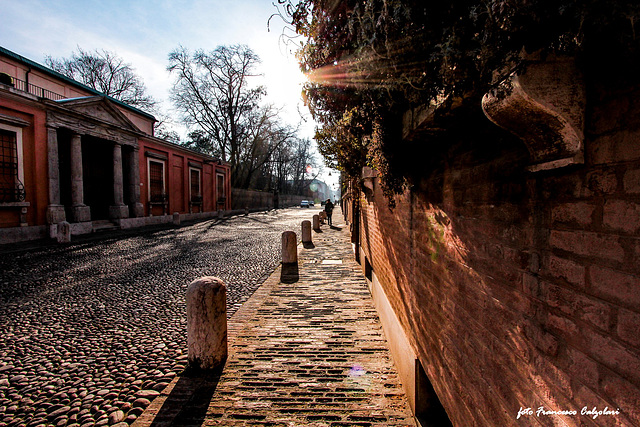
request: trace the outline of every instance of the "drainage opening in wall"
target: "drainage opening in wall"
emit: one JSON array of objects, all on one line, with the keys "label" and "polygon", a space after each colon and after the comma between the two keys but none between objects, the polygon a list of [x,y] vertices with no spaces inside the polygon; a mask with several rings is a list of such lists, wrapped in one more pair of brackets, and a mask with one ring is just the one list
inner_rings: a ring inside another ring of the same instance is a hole
[{"label": "drainage opening in wall", "polygon": [[415,378],[416,382],[416,394],[415,403],[416,401],[415,415],[420,427],[446,427],[453,426],[434,389],[419,360],[415,360],[416,372]]},{"label": "drainage opening in wall", "polygon": [[367,280],[372,281],[372,274],[373,270],[368,258],[365,255],[364,260],[364,274],[367,279]]}]

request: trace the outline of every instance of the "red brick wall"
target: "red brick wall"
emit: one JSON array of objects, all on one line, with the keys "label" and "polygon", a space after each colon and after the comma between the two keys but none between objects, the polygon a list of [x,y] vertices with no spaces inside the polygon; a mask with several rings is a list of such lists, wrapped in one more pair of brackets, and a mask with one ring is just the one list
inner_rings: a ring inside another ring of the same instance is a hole
[{"label": "red brick wall", "polygon": [[[424,158],[422,174],[413,181],[413,189],[397,199],[397,207],[391,212],[376,180],[374,192],[360,193],[362,248],[411,339],[428,376],[454,425],[514,425],[519,408],[579,411],[577,416],[526,416],[517,421],[525,425],[552,425],[561,419],[569,425],[640,425],[640,90],[612,93],[591,89],[587,114],[585,164],[536,174],[526,172],[529,157],[523,143],[477,117],[467,124],[475,133],[441,142],[419,141],[413,146],[412,157]],[[593,418],[579,415],[582,407],[620,409],[620,415]]]}]

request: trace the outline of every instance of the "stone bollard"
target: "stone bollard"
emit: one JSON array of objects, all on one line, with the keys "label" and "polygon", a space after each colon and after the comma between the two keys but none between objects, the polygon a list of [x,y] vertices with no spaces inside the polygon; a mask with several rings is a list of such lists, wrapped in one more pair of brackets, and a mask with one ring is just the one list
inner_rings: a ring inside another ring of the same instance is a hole
[{"label": "stone bollard", "polygon": [[71,236],[70,223],[66,221],[61,221],[63,222],[58,223],[57,230],[57,242],[60,243],[70,243],[71,241]]},{"label": "stone bollard", "polygon": [[297,240],[296,233],[292,231],[286,231],[282,233],[282,264],[297,264]]},{"label": "stone bollard", "polygon": [[222,219],[224,216],[224,211],[222,210],[218,210],[217,214],[218,219]]},{"label": "stone bollard", "polygon": [[317,231],[318,230],[320,229],[319,216],[318,214],[314,215],[313,216],[313,229]]},{"label": "stone bollard", "polygon": [[187,316],[188,359],[190,367],[200,369],[215,369],[221,367],[224,363],[228,355],[227,344],[226,290],[225,282],[215,277],[203,277],[192,282],[189,286],[186,294]]},{"label": "stone bollard", "polygon": [[249,207],[245,207],[245,216],[249,215]]},{"label": "stone bollard", "polygon": [[311,222],[307,220],[303,221],[302,222],[302,243],[312,243]]},{"label": "stone bollard", "polygon": [[324,224],[326,219],[327,219],[327,215],[325,211],[321,211],[319,214],[319,216],[320,224]]},{"label": "stone bollard", "polygon": [[174,212],[173,215],[173,225],[179,226],[180,224],[180,214],[178,212]]}]

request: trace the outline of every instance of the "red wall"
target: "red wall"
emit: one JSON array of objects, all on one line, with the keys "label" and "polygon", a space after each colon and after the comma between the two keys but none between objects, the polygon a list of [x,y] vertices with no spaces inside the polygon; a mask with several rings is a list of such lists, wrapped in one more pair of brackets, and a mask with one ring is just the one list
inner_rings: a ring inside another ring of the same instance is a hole
[{"label": "red wall", "polygon": [[[24,184],[26,192],[26,202],[30,202],[26,218],[29,225],[46,225],[46,211],[48,204],[48,174],[46,118],[46,112],[36,104],[14,101],[3,96],[0,100],[0,114],[24,120],[31,123],[22,129]],[[148,215],[148,179],[146,150],[165,156],[168,160],[165,179],[170,198],[168,213],[178,212],[185,213],[189,211],[189,161],[202,166],[203,211],[217,211],[215,188],[215,169],[223,172],[229,186],[230,176],[229,165],[215,165],[207,158],[180,148],[145,138],[140,140],[139,159],[140,164],[141,200],[145,208],[145,214]],[[20,225],[20,208],[0,207],[0,227],[15,227]],[[162,207],[155,207],[153,212],[156,216],[162,214]],[[230,209],[230,197],[223,208]],[[196,207],[193,212],[199,212],[200,208]],[[230,194],[229,188],[226,194]]]},{"label": "red wall", "polygon": [[[215,170],[225,173],[226,184],[230,186],[230,167],[226,164],[214,164],[211,159],[180,148],[146,139],[141,139],[139,152],[141,188],[141,201],[145,208],[145,215],[149,215],[148,194],[148,172],[147,153],[152,153],[161,156],[165,159],[165,186],[169,198],[168,215],[176,212],[185,213],[189,212],[189,188],[190,183],[189,170],[189,162],[202,166],[201,172],[203,205],[203,212],[219,210],[216,204],[217,199],[215,181]],[[158,206],[153,206],[153,215],[162,215],[162,208]],[[224,209],[230,209],[230,198],[227,198]],[[200,212],[200,207],[194,207],[194,212]]]},{"label": "red wall", "polygon": [[422,140],[411,147],[410,156],[423,160],[412,167],[424,171],[414,182],[413,190],[397,198],[397,207],[391,212],[376,179],[374,191],[359,194],[362,248],[419,355],[419,359],[454,425],[514,425],[520,406],[551,410],[612,409],[620,409],[620,415],[598,417],[595,421],[587,416],[532,416],[518,421],[525,425],[551,425],[561,419],[569,425],[640,425],[640,89],[615,92],[591,90],[587,117],[585,164],[536,174],[525,172],[530,158],[523,143],[487,122],[479,112],[460,128],[474,129],[472,134],[454,136],[442,141]]},{"label": "red wall", "polygon": [[[0,113],[9,116],[28,121],[32,125],[22,128],[23,149],[24,182],[26,193],[26,200],[30,205],[27,210],[27,221],[30,225],[46,223],[46,208],[48,204],[47,151],[47,135],[45,126],[46,116],[43,110],[34,106],[18,103],[6,98],[0,98]],[[0,227],[10,227],[19,225],[19,209],[12,208],[8,209],[2,208],[0,212]]]}]

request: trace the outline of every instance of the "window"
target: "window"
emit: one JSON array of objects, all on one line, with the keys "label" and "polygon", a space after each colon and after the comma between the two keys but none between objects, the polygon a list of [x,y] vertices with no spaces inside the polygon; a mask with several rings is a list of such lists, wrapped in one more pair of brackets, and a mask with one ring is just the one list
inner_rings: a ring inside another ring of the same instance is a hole
[{"label": "window", "polygon": [[217,173],[216,175],[217,179],[216,178],[217,188],[217,195],[218,201],[219,203],[224,202],[226,196],[225,193],[225,178],[224,174]]},{"label": "window", "polygon": [[164,202],[166,199],[164,173],[164,161],[148,159],[149,188],[149,200],[152,202]]},{"label": "window", "polygon": [[22,129],[3,125],[0,129],[0,203],[21,202],[25,200],[25,191],[23,183],[22,156]]},{"label": "window", "polygon": [[190,168],[190,199],[192,203],[198,203],[202,201],[201,186],[201,174],[199,169]]}]

